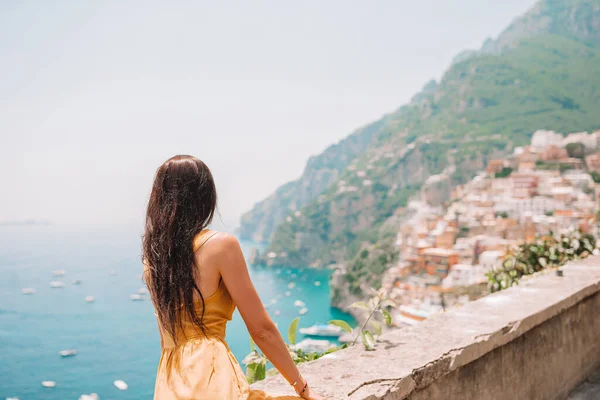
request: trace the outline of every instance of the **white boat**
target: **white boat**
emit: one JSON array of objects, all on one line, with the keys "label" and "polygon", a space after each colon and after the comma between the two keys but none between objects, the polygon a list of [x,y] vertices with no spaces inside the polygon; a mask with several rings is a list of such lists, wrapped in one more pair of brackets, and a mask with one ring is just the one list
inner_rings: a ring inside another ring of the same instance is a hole
[{"label": "white boat", "polygon": [[91,303],[95,302],[95,297],[93,296],[87,296],[86,295],[85,300],[87,303]]},{"label": "white boat", "polygon": [[319,285],[320,287],[321,283],[320,281],[316,281],[315,280],[314,285],[318,287]]},{"label": "white boat", "polygon": [[42,386],[43,386],[47,388],[54,388],[56,385],[57,384],[53,381],[43,381],[41,382]]},{"label": "white boat", "polygon": [[74,279],[76,280],[73,280],[73,285],[80,285],[82,281],[78,279]]},{"label": "white boat", "polygon": [[138,294],[131,294],[130,297],[131,300],[134,301],[143,301],[144,299],[142,295]]},{"label": "white boat", "polygon": [[92,394],[82,394],[79,398],[79,400],[100,400],[100,399],[99,395],[95,393],[90,393]]},{"label": "white boat", "polygon": [[70,349],[68,350],[61,350],[59,353],[61,357],[71,357],[76,355],[77,353],[78,352],[74,349]]},{"label": "white boat", "polygon": [[291,296],[291,292],[289,291],[287,291],[284,293],[286,297],[287,297]]},{"label": "white boat", "polygon": [[306,314],[308,312],[308,308],[304,307],[305,308],[301,308],[299,311],[299,314],[302,315]]},{"label": "white boat", "polygon": [[305,307],[305,303],[300,300],[297,300],[294,302],[294,306],[299,307]]},{"label": "white boat", "polygon": [[50,283],[50,287],[53,288],[64,288],[65,286],[65,284],[63,282],[59,281],[53,281],[51,282]]},{"label": "white boat", "polygon": [[17,397],[6,397],[6,400],[19,400],[19,398]]},{"label": "white boat", "polygon": [[296,284],[294,283],[296,282],[290,282],[288,285],[288,289],[290,289],[290,290],[294,288]]},{"label": "white boat", "polygon": [[149,294],[148,293],[148,292],[147,288],[143,287],[139,289],[138,289],[137,293],[141,295]]},{"label": "white boat", "polygon": [[343,330],[339,327],[334,325],[324,324],[317,324],[307,328],[300,328],[299,331],[301,334],[310,336],[333,337],[338,337],[343,334]]},{"label": "white boat", "polygon": [[53,276],[58,277],[66,275],[66,271],[63,269],[59,269],[61,270],[57,270],[53,271]]},{"label": "white boat", "polygon": [[274,315],[280,315],[280,310],[274,310]]},{"label": "white boat", "polygon": [[308,338],[301,341],[294,346],[297,349],[299,349],[305,352],[324,352],[336,346],[332,344],[327,340],[310,339]]},{"label": "white boat", "polygon": [[32,295],[36,293],[36,289],[32,288],[25,288],[21,289],[22,294],[27,295]]},{"label": "white boat", "polygon": [[122,380],[115,380],[113,383],[115,387],[119,388],[118,389],[123,391],[128,389],[128,386],[126,382]]}]

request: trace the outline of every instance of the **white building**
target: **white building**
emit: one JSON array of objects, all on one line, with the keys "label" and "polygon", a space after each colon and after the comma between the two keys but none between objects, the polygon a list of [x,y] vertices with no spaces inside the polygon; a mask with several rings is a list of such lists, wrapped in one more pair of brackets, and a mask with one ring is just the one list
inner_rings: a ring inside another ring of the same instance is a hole
[{"label": "white building", "polygon": [[485,271],[489,271],[489,270],[500,266],[505,254],[503,251],[495,250],[489,250],[482,252],[479,256],[479,264],[483,267]]},{"label": "white building", "polygon": [[550,197],[536,196],[535,197],[522,199],[520,198],[507,197],[502,200],[497,202],[494,206],[494,212],[499,213],[506,212],[511,217],[520,218],[526,213],[534,215],[542,215],[549,211],[553,211],[557,208],[564,208],[564,203]]},{"label": "white building", "polygon": [[598,146],[598,140],[597,135],[593,133],[589,134],[586,132],[579,132],[577,133],[573,133],[569,134],[564,138],[562,142],[562,146],[565,147],[569,144],[578,142],[583,144],[586,148],[591,149],[596,149]]},{"label": "white building", "polygon": [[483,266],[479,265],[457,264],[452,266],[450,271],[446,277],[442,280],[442,287],[447,288],[462,286],[468,286],[478,284],[486,281],[485,273],[488,271]]},{"label": "white building", "polygon": [[533,134],[531,142],[532,147],[537,150],[541,150],[549,146],[553,145],[557,146],[561,146],[564,138],[562,134],[553,131],[543,130],[538,130]]}]

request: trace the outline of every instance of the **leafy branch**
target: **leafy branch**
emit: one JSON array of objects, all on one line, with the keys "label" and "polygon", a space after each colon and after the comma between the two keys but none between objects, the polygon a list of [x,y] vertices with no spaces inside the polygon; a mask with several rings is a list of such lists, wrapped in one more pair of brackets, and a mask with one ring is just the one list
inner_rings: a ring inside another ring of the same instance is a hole
[{"label": "leafy branch", "polygon": [[[368,312],[368,316],[359,329],[351,345],[355,345],[360,335],[363,344],[366,350],[374,350],[376,343],[375,336],[379,337],[383,329],[382,324],[376,320],[371,320],[374,315],[381,314],[385,322],[386,326],[390,327],[392,323],[391,314],[387,311],[387,307],[395,307],[394,303],[387,299],[385,291],[383,290],[376,291],[372,289],[375,294],[368,302],[355,302],[349,307],[362,309]],[[352,333],[352,328],[345,321],[339,320],[331,320],[328,324],[338,326],[347,332]],[[370,323],[373,332],[365,327]]]}]

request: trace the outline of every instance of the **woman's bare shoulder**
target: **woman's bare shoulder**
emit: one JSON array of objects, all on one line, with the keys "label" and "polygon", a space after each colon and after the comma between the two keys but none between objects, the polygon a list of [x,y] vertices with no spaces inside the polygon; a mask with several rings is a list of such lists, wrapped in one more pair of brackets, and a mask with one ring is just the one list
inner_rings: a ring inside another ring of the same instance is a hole
[{"label": "woman's bare shoulder", "polygon": [[234,235],[224,232],[210,231],[206,236],[210,238],[202,245],[202,250],[205,256],[212,259],[217,258],[227,258],[233,254],[241,251],[240,245],[238,240]]}]

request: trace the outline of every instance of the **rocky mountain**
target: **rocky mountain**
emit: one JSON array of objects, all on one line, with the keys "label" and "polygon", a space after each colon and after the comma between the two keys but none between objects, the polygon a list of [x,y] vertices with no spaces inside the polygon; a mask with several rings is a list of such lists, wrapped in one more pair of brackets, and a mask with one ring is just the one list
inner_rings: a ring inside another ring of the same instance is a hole
[{"label": "rocky mountain", "polygon": [[268,257],[264,261],[272,264],[326,266],[334,263],[345,267],[350,290],[359,291],[359,281],[377,285],[379,275],[393,259],[392,243],[407,200],[432,176],[441,174],[450,185],[463,182],[485,166],[488,160],[528,141],[536,129],[550,129],[562,132],[600,129],[600,0],[547,0],[539,3],[523,16],[517,19],[495,40],[487,40],[480,50],[463,53],[457,57],[439,82],[429,82],[409,103],[362,129],[310,160],[302,177],[283,186],[242,218],[241,236],[269,241]]}]

